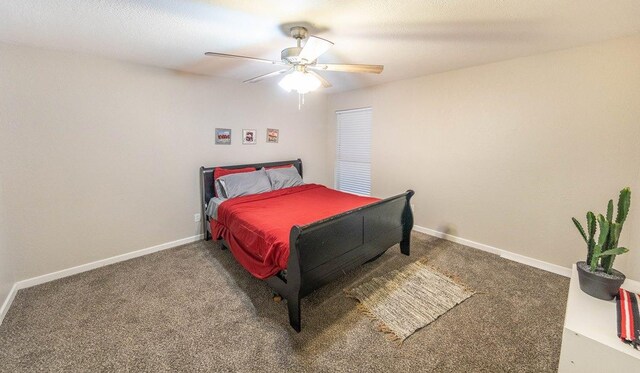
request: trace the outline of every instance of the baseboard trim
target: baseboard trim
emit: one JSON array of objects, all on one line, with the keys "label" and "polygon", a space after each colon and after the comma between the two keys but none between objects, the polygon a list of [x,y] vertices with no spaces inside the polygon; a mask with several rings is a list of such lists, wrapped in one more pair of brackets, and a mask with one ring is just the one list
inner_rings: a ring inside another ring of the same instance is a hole
[{"label": "baseboard trim", "polygon": [[18,289],[22,289],[38,285],[62,278],[70,276],[112,264],[135,258],[171,248],[190,243],[203,239],[203,235],[197,235],[170,242],[131,252],[104,259],[62,270],[48,274],[20,281],[17,282]]},{"label": "baseboard trim", "polygon": [[18,291],[17,284],[14,283],[9,293],[0,308],[0,325],[1,325],[3,321],[5,316],[9,309]]},{"label": "baseboard trim", "polygon": [[84,272],[109,265],[161,251],[201,240],[204,236],[202,234],[193,236],[135,251],[73,267],[47,274],[19,281],[14,284],[9,294],[5,300],[0,311],[0,325],[9,308],[15,297],[18,290],[27,288]]},{"label": "baseboard trim", "polygon": [[414,225],[413,230],[419,232],[460,244],[494,254],[506,259],[527,265],[550,272],[567,277],[571,277],[571,269],[522,255],[469,240],[434,230],[424,227]]}]

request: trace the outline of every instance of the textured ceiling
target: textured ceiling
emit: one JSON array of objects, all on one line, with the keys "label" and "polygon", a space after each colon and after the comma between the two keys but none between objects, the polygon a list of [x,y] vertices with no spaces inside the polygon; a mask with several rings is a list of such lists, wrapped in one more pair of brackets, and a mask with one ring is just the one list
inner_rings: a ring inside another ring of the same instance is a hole
[{"label": "textured ceiling", "polygon": [[[19,44],[85,53],[188,72],[219,76],[240,81],[278,69],[274,66],[203,56],[205,51],[247,55],[278,60],[280,51],[296,42],[283,34],[281,25],[304,22],[313,25],[317,34],[334,42],[335,46],[318,60],[322,63],[361,63],[386,65],[382,75],[351,74],[334,72],[321,73],[335,85],[326,92],[341,91],[554,50],[640,33],[640,0],[493,0],[474,1],[418,0],[306,0],[222,0],[218,1],[120,0],[8,0],[0,2],[0,42]],[[277,84],[276,78],[255,84]]]}]

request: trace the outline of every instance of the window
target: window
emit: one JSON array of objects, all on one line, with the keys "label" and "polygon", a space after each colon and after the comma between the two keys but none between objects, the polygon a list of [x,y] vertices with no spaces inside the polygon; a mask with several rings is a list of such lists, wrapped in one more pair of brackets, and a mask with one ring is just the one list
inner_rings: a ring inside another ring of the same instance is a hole
[{"label": "window", "polygon": [[336,111],[337,121],[337,150],[335,180],[335,186],[337,190],[352,193],[364,195],[370,195],[371,191],[371,132],[372,112],[371,108],[340,111]]}]

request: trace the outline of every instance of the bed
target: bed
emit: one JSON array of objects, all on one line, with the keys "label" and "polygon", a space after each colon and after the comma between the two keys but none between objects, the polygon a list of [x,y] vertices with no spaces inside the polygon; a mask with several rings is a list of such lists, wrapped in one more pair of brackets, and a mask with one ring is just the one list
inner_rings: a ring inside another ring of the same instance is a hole
[{"label": "bed", "polygon": [[228,199],[222,202],[214,197],[214,171],[218,167],[228,170],[274,168],[292,165],[302,178],[302,160],[297,160],[200,168],[203,231],[206,240],[214,239],[221,240],[224,247],[230,249],[237,261],[254,276],[265,281],[277,293],[287,301],[290,325],[299,333],[301,329],[300,299],[349,270],[380,257],[387,249],[399,243],[401,254],[410,255],[410,235],[413,225],[413,217],[409,202],[414,193],[410,191],[382,200],[366,197],[360,197],[332,190],[320,185],[310,184],[259,194]]}]

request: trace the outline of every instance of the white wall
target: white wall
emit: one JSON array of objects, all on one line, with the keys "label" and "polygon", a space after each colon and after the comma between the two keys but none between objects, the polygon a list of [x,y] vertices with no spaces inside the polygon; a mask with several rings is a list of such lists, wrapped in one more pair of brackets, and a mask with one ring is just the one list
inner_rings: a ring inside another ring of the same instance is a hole
[{"label": "white wall", "polygon": [[[194,223],[194,213],[199,213],[198,167],[303,158],[306,182],[326,182],[326,97],[320,94],[309,94],[302,110],[298,111],[297,98],[284,92],[272,82],[248,86],[235,81],[219,80],[81,55],[4,45],[0,45],[0,137],[8,155],[0,171],[11,177],[3,179],[9,239],[17,256],[15,265],[16,279],[20,280],[199,234],[200,223]],[[214,145],[215,127],[233,128],[233,142],[231,146]],[[243,128],[258,129],[258,145],[241,145],[240,133]],[[280,143],[271,145],[265,142],[267,127],[280,129]]]},{"label": "white wall", "polygon": [[[582,218],[589,208],[604,212],[608,198],[615,198],[622,187],[631,186],[635,196],[630,219],[625,228],[621,242],[633,251],[618,259],[615,266],[632,278],[640,279],[640,251],[640,181],[638,177],[640,160],[640,35],[579,48],[512,60],[403,81],[330,96],[328,103],[329,133],[328,154],[334,158],[335,138],[335,110],[373,106],[372,192],[378,196],[388,196],[411,188],[415,190],[416,224],[509,251],[567,267],[577,260],[584,260],[586,250],[570,219],[573,215]],[[330,167],[326,178],[333,178]]]},{"label": "white wall", "polygon": [[[631,241],[633,243],[628,246],[629,250],[633,250],[633,255],[630,256],[628,267],[630,273],[640,274],[640,210],[640,199],[640,167],[638,167],[638,177],[637,179],[635,193],[632,197],[632,204],[636,210],[633,216],[636,219],[627,224],[634,228],[632,230],[633,237]],[[640,275],[636,275],[636,279],[640,278]]]},{"label": "white wall", "polygon": [[[15,281],[14,274],[14,266],[15,264],[12,256],[9,250],[9,245],[6,239],[6,225],[4,202],[2,196],[2,184],[0,181],[0,324],[2,321],[3,315],[2,313],[7,311],[7,309],[2,309],[3,304],[7,298],[12,287]],[[3,176],[0,172],[0,180],[2,180]],[[2,151],[0,149],[0,155],[4,155]]]}]

